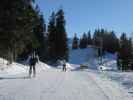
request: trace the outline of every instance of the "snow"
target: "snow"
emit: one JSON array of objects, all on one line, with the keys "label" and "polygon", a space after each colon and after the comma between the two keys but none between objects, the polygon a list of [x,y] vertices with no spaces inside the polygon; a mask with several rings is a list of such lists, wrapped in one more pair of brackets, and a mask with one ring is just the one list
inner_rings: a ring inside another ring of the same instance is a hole
[{"label": "snow", "polygon": [[81,64],[89,60],[89,58],[93,57],[92,56],[90,52],[93,52],[93,49],[91,48],[89,49],[85,49],[71,50],[70,53],[69,58],[69,62],[73,64]]},{"label": "snow", "polygon": [[117,66],[116,62],[117,64],[116,60],[111,60],[107,62],[106,62],[102,65],[96,65],[98,66],[98,70],[103,70],[101,71],[105,70],[103,71],[109,71],[113,70],[116,71],[117,70]]},{"label": "snow", "polygon": [[[70,62],[66,62],[65,60],[67,71],[69,71],[79,68],[81,66],[78,64],[71,64]],[[61,69],[63,68],[64,60],[59,60],[57,61],[58,65],[56,68]]]},{"label": "snow", "polygon": [[[7,60],[1,58],[0,61],[0,65],[1,63],[0,68],[0,78],[3,76],[10,76],[19,74],[24,73],[28,73],[29,67],[29,65],[25,64],[22,65],[22,64],[17,63],[13,62],[12,64],[8,65],[7,64]],[[36,70],[41,71],[42,69],[45,70],[47,69],[50,68],[50,66],[46,64],[41,62],[42,61],[38,61],[40,62],[35,65],[39,68]],[[4,64],[3,62],[4,60]]]},{"label": "snow", "polygon": [[[108,97],[109,98],[111,98],[108,100],[118,100],[116,99],[121,100],[125,100],[123,99],[132,100],[133,98],[127,93],[129,92],[125,89],[119,84],[114,81],[110,80],[108,79],[110,78],[100,77],[95,77],[95,80],[98,80],[96,81],[99,85],[100,83],[100,86],[104,92],[105,92]],[[97,74],[98,76],[100,75],[98,74]],[[121,96],[122,95],[124,96]]]},{"label": "snow", "polygon": [[16,75],[17,79],[13,78],[14,79],[4,79],[0,81],[0,100],[45,100],[43,99],[52,100],[89,100],[87,99],[91,98],[91,100],[132,100],[129,95],[125,93],[125,90],[124,90],[120,87],[112,82],[108,80],[104,81],[96,74],[91,71],[92,70],[84,71],[76,71],[62,72],[61,69],[57,69],[49,68],[51,69],[44,70],[40,72],[38,72],[36,78],[32,78],[30,79],[28,78],[24,79],[21,77],[25,76],[24,74],[17,76]]},{"label": "snow", "polygon": [[74,64],[78,64],[78,65],[82,64],[86,65],[90,68],[93,69],[97,69],[99,70],[101,66],[103,70],[117,70],[116,57],[117,56],[109,53],[106,53],[104,57],[103,55],[103,65],[99,65],[100,60],[98,59],[100,58],[96,58],[96,56],[95,49],[91,47],[84,49],[78,49],[74,50],[70,49],[69,62],[69,63]]},{"label": "snow", "polygon": [[[80,65],[75,64],[71,64],[67,62],[66,65],[67,71],[70,71],[78,69],[80,66]],[[56,67],[59,69],[62,69],[63,67],[64,66],[60,65]]]},{"label": "snow", "polygon": [[96,58],[95,55],[95,51],[91,46],[90,48],[84,49],[71,50],[69,58],[70,59],[70,63],[79,64],[83,64],[87,65],[89,69],[95,70],[98,72],[95,72],[100,74],[98,75],[103,76],[100,78],[107,78],[118,83],[120,85],[126,90],[124,91],[128,90],[126,91],[131,94],[132,97],[133,95],[133,73],[131,72],[122,72],[118,71],[117,66],[116,58],[117,60],[116,54],[107,53],[107,51],[103,57],[103,65],[99,65],[99,58]]},{"label": "snow", "polygon": [[121,85],[127,90],[128,90],[128,94],[129,92],[130,94],[133,98],[133,73],[131,72],[127,72],[113,71],[109,71],[111,72],[107,72],[103,75],[105,76],[113,81],[114,81]]},{"label": "snow", "polygon": [[[29,68],[28,64],[28,60],[22,64],[17,63],[13,62],[13,64],[9,65],[7,65],[7,61],[1,58],[0,59],[0,100],[54,100],[87,100],[91,98],[91,100],[133,100],[133,97],[131,97],[133,93],[133,73],[131,72],[121,72],[117,70],[116,59],[116,55],[114,54],[106,53],[104,57],[103,58],[103,65],[99,65],[99,60],[95,55],[95,50],[91,47],[90,47],[86,49],[82,49],[72,50],[70,48],[69,62],[66,63],[67,68],[67,72],[63,72],[62,69],[62,64],[59,64],[56,68],[41,62],[37,63],[36,67],[37,71],[37,75],[35,78],[31,78],[27,77]],[[89,66],[87,67],[89,68],[80,70],[79,68],[81,64]],[[102,66],[102,72],[101,70],[100,66],[101,68]]]},{"label": "snow", "polygon": [[10,65],[7,65],[7,68],[0,72],[3,72],[4,75],[14,75],[25,72],[26,71],[26,67],[19,64],[14,63]]}]

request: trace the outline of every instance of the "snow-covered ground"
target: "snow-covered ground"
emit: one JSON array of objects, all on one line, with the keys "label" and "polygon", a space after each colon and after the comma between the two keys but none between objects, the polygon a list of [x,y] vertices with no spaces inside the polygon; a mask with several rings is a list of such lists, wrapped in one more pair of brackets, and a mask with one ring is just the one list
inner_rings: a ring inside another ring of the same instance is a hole
[{"label": "snow-covered ground", "polygon": [[[97,69],[95,70],[99,69],[99,65],[100,61],[99,58],[96,57],[96,50],[94,48],[90,47],[91,48],[82,49],[78,49],[74,50],[70,49],[69,62],[69,63],[74,64],[79,64],[77,65],[83,64],[87,65],[90,69]],[[101,69],[106,70],[117,70],[116,60],[116,56],[112,54],[106,53],[104,57],[103,55],[103,63],[102,67],[104,67]]]},{"label": "snow-covered ground", "polygon": [[[5,60],[1,58],[0,59],[0,79],[4,76],[5,78],[5,76],[9,77],[7,76],[12,76],[24,73],[28,73],[29,67],[27,64],[23,65],[18,63],[13,62],[12,64],[8,65],[7,64],[7,60]],[[41,71],[43,68],[44,70],[50,68],[50,66],[47,66],[49,65],[43,63],[39,61],[39,63],[37,63],[38,69],[36,70]]]},{"label": "snow-covered ground", "polygon": [[24,74],[20,74],[16,76],[13,76],[9,78],[4,78],[0,80],[0,100],[87,100],[91,98],[91,100],[132,100],[130,96],[120,86],[108,80],[101,80],[101,77],[100,77],[92,71],[91,70],[83,71],[74,71],[62,72],[61,69],[56,69],[50,68],[46,70],[42,70],[39,72],[37,72],[37,74],[36,78],[31,78],[31,79],[26,77],[26,73]]},{"label": "snow-covered ground", "polygon": [[[101,76],[102,79],[108,79],[114,82],[115,82],[120,85],[126,90],[127,90],[129,94],[133,97],[133,72],[122,72],[117,70],[117,64],[116,59],[117,59],[115,54],[105,53],[105,56],[103,58],[103,65],[99,65],[99,59],[95,57],[95,50],[92,48],[89,48],[85,49],[71,50],[70,55],[70,62],[76,64],[83,64],[87,65],[89,69],[91,69],[95,70],[98,75]],[[77,58],[79,59],[76,59]]]},{"label": "snow-covered ground", "polygon": [[[103,71],[100,70],[99,66],[99,62],[98,58],[95,57],[95,50],[92,48],[88,48],[86,49],[70,50],[69,62],[67,64],[67,69],[68,69],[66,73],[61,70],[62,66],[60,65],[56,68],[40,62],[36,65],[37,71],[37,76],[34,78],[29,78],[28,76],[28,72],[29,66],[27,65],[22,65],[14,62],[12,65],[6,65],[7,61],[6,60],[0,59],[0,100],[87,100],[91,98],[91,100],[133,100],[133,97],[131,97],[133,92],[133,73],[131,72],[120,72],[117,70],[116,61],[116,56],[108,53],[103,57],[103,61],[104,63],[102,66]],[[88,69],[84,69],[80,70],[79,68],[81,63],[88,66]]]},{"label": "snow-covered ground", "polygon": [[106,72],[102,73],[102,75],[109,79],[111,79],[113,81],[117,82],[118,84],[123,86],[124,88],[124,89],[128,90],[128,92],[133,98],[133,72],[127,72],[113,71],[108,71],[110,72]]}]

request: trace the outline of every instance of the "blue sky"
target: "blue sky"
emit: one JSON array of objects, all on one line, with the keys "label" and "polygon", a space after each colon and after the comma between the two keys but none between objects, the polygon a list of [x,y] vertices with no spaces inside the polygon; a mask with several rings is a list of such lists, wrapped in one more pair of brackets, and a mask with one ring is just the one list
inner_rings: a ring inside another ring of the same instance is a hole
[{"label": "blue sky", "polygon": [[76,33],[77,33],[79,37],[83,32],[86,32],[90,30],[91,30],[91,32],[95,31],[93,30],[99,28],[104,28],[108,30],[114,30],[118,35],[123,32],[129,33],[129,34],[133,32],[133,0],[36,0],[36,2],[39,6],[41,10],[41,11],[44,15],[44,16],[47,23],[50,15],[51,15],[52,11],[56,11],[55,12],[60,8],[63,8],[65,13],[66,25],[66,30],[68,34],[69,37],[71,37]]}]

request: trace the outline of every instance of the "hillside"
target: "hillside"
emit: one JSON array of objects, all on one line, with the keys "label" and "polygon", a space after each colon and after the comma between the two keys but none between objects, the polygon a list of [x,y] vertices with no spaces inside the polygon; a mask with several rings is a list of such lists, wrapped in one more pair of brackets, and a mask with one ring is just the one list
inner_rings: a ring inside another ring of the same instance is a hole
[{"label": "hillside", "polygon": [[[89,68],[94,69],[99,69],[99,59],[100,58],[96,57],[96,50],[94,48],[90,47],[89,47],[85,49],[78,49],[74,50],[70,49],[69,62],[69,63],[74,64],[79,64],[77,65],[81,64],[84,64],[88,66]],[[105,55],[103,57],[103,66],[102,66],[104,70],[117,70],[116,60],[116,56],[113,54],[109,53],[105,53]]]}]

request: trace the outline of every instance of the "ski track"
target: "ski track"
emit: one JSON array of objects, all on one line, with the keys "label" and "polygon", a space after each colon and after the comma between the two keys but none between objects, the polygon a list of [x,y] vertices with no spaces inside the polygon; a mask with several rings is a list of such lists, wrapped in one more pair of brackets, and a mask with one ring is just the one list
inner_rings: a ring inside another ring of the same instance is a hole
[{"label": "ski track", "polygon": [[[133,98],[129,95],[127,90],[126,90],[119,84],[114,81],[111,80],[106,77],[107,76],[101,77],[101,75],[97,74],[95,74],[89,71],[89,73],[87,73],[91,80],[93,80],[94,84],[96,84],[95,87],[96,85],[99,89],[99,91],[100,89],[105,96],[106,96],[107,100],[132,100]],[[101,74],[103,74],[102,72]]]},{"label": "ski track", "polygon": [[[44,70],[38,72],[36,77],[30,79],[25,77],[27,76],[23,74],[18,76],[17,75],[17,79],[6,79],[0,80],[0,100],[90,100],[88,99],[95,100],[133,100],[129,98],[128,95],[124,94],[123,90],[122,90],[115,84],[114,84],[108,80],[101,80],[101,78],[91,71],[74,71],[62,72],[61,69],[53,69],[51,68],[44,71]],[[21,78],[24,77],[26,78]],[[20,76],[20,80],[19,78]]]}]

